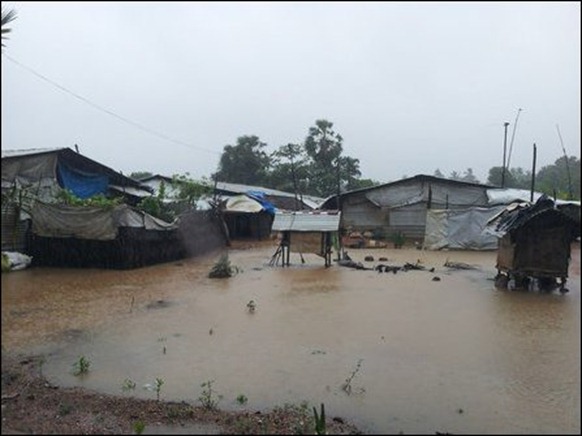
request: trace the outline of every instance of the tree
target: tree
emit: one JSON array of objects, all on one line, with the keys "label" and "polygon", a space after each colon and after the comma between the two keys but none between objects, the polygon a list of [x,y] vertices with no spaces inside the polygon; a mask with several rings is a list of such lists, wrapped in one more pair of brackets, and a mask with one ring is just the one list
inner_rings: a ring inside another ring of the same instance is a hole
[{"label": "tree", "polygon": [[309,132],[304,144],[309,166],[309,194],[325,197],[337,193],[338,189],[349,189],[350,184],[361,175],[359,168],[359,160],[349,157],[342,156],[343,148],[343,138],[333,131],[333,123],[326,120],[316,120],[315,126],[309,128]]},{"label": "tree", "polygon": [[362,179],[356,179],[353,184],[353,186],[349,189],[361,189],[379,185],[382,184],[378,181],[373,179],[365,178],[366,179],[360,178]]},{"label": "tree", "polygon": [[205,195],[210,195],[213,188],[210,181],[203,177],[201,181],[194,180],[190,177],[189,172],[181,175],[177,174],[173,175],[171,185],[177,190],[176,199],[186,205],[188,209],[196,209],[196,202]]},{"label": "tree", "polygon": [[540,169],[536,176],[535,183],[535,187],[537,191],[543,192],[553,197],[554,195],[561,199],[569,200],[580,199],[580,160],[573,156],[562,156],[552,165],[545,166]]},{"label": "tree", "polygon": [[263,185],[267,180],[271,162],[270,158],[264,150],[267,144],[260,141],[258,137],[254,135],[247,135],[237,138],[237,146],[226,145],[221,156],[218,170],[213,176],[214,179],[219,181],[252,185]]},{"label": "tree", "polygon": [[[526,189],[530,189],[531,185],[531,171],[520,168],[505,169],[505,181],[504,188]],[[489,185],[501,187],[503,167],[498,166],[490,168],[488,175],[487,184]]]},{"label": "tree", "polygon": [[308,169],[306,156],[302,145],[290,143],[281,147],[271,155],[271,160],[272,168],[269,177],[269,186],[279,190],[290,192],[295,192],[298,194],[303,194],[307,192]]},{"label": "tree", "polygon": [[478,179],[476,177],[473,173],[473,172],[472,168],[467,168],[467,169],[461,179],[462,181],[472,183],[479,183]]},{"label": "tree", "polygon": [[434,176],[440,178],[445,178],[444,174],[440,171],[441,170],[437,168],[434,173]]},{"label": "tree", "polygon": [[129,174],[129,177],[135,180],[141,180],[153,176],[153,173],[146,171],[137,171]]},{"label": "tree", "polygon": [[[16,11],[13,9],[2,9],[1,18],[1,40],[8,39],[7,35],[13,29],[5,27],[7,25],[15,19],[16,19]],[[3,40],[1,46],[5,47]]]},{"label": "tree", "polygon": [[453,180],[462,181],[462,178],[460,174],[456,171],[452,171],[450,174],[449,179]]}]

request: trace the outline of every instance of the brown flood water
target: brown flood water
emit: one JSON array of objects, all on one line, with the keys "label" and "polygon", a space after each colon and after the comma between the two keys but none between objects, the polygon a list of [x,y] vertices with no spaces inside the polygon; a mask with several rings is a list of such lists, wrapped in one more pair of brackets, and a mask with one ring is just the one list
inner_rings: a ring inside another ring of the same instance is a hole
[{"label": "brown flood water", "polygon": [[[243,271],[229,279],[210,279],[206,277],[220,254],[128,271],[35,268],[2,275],[2,345],[4,350],[48,355],[42,372],[52,381],[63,386],[82,386],[106,393],[152,398],[157,394],[142,387],[162,378],[160,398],[198,403],[202,383],[214,379],[213,388],[223,397],[218,406],[224,409],[267,409],[287,403],[325,403],[327,415],[349,418],[364,431],[372,433],[449,433],[580,434],[580,244],[573,245],[567,294],[498,290],[494,286],[496,252],[433,252],[410,249],[349,250],[350,257],[371,267],[380,263],[398,265],[419,260],[436,270],[381,273],[334,266],[324,269],[322,258],[309,254],[302,265],[298,254],[291,253],[291,268],[268,266],[276,247],[270,244],[250,250],[229,250],[231,263]],[[91,361],[91,371],[84,378],[71,375],[72,365],[82,354]],[[480,266],[474,270],[450,270],[443,266],[446,260]],[[134,391],[122,393],[121,386],[128,377],[138,384]],[[353,373],[350,395],[341,387]],[[241,407],[235,399],[242,393],[249,401]],[[251,299],[257,303],[254,314],[246,306]],[[373,262],[363,262],[368,253],[377,259]]]}]

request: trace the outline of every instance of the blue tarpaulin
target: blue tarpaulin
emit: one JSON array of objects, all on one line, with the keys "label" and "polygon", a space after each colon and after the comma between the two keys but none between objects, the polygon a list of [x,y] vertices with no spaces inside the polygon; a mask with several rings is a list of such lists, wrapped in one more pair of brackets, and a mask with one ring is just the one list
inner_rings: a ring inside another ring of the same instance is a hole
[{"label": "blue tarpaulin", "polygon": [[275,215],[276,209],[274,205],[265,198],[265,193],[261,191],[253,191],[251,190],[246,192],[246,195],[253,199],[257,201],[262,205],[264,210],[268,213],[272,215]]},{"label": "blue tarpaulin", "polygon": [[57,164],[57,173],[59,182],[63,188],[71,191],[76,196],[82,199],[85,199],[101,193],[106,193],[110,181],[106,175],[90,173],[71,168],[61,163]]}]

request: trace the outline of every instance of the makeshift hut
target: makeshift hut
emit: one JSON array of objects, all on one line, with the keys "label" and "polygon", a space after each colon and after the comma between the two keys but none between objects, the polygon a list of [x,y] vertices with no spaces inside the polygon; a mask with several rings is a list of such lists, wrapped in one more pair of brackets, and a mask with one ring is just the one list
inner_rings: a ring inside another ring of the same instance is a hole
[{"label": "makeshift hut", "polygon": [[506,288],[510,280],[514,281],[515,288],[529,288],[537,281],[540,289],[552,289],[558,285],[558,278],[561,291],[566,291],[565,286],[568,275],[571,245],[572,241],[580,236],[580,222],[558,208],[553,200],[546,196],[542,196],[534,203],[513,203],[488,221],[486,231],[499,237],[499,242],[496,267],[498,271],[496,278],[496,286]]},{"label": "makeshift hut", "polygon": [[258,196],[251,196],[247,194],[228,197],[218,204],[219,210],[228,229],[229,239],[256,239],[260,240],[268,238],[271,233],[271,227],[275,211],[274,206],[265,200],[260,200]]},{"label": "makeshift hut", "polygon": [[188,213],[172,223],[167,223],[132,207],[124,204],[109,208],[47,204],[36,201],[32,211],[32,230],[30,246],[34,266],[43,266],[126,269],[141,267],[153,264],[172,261],[195,255],[224,246],[226,241],[220,222],[208,211],[204,211],[197,218]]},{"label": "makeshift hut", "polygon": [[315,209],[322,203],[324,199],[314,196],[302,195],[268,188],[259,186],[247,185],[234,183],[216,182],[213,187],[215,195],[223,198],[231,196],[250,194],[260,192],[263,198],[279,210],[295,211],[298,210],[311,210]]},{"label": "makeshift hut", "polygon": [[275,214],[272,230],[281,233],[280,243],[270,262],[276,265],[280,257],[282,266],[290,266],[290,251],[299,252],[303,262],[303,253],[312,252],[324,258],[326,267],[331,266],[331,259],[333,239],[338,237],[339,225],[341,215],[339,211],[314,211],[310,212],[279,212]]},{"label": "makeshift hut", "polygon": [[35,201],[53,202],[66,189],[79,198],[84,199],[100,194],[110,197],[123,197],[123,202],[133,205],[152,194],[150,188],[124,175],[69,148],[49,148],[45,149],[2,150],[1,166],[2,198],[2,250],[26,251],[26,236],[30,229],[30,212]]},{"label": "makeshift hut", "polygon": [[[488,208],[487,190],[490,186],[447,179],[425,175],[418,175],[393,182],[346,192],[327,198],[320,209],[340,209],[342,213],[340,227],[345,231],[351,229],[360,233],[369,232],[375,235],[375,239],[393,239],[402,237],[409,241],[423,242],[427,231],[427,214],[431,211],[444,210],[448,211],[432,217],[429,223],[440,223],[444,219],[448,220],[474,208]],[[447,229],[447,224],[438,224],[438,230]]]}]

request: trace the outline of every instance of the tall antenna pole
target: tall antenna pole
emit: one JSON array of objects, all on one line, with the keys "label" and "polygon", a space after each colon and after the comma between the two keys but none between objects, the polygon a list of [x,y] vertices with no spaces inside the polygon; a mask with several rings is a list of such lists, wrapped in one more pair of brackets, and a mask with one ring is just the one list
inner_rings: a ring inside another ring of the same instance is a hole
[{"label": "tall antenna pole", "polygon": [[562,137],[560,133],[559,126],[560,125],[556,124],[557,132],[559,137],[562,150],[563,150],[566,166],[567,171],[569,196],[568,198],[569,200],[573,200],[573,192],[572,187],[570,170],[568,158],[565,148],[563,144]]},{"label": "tall antenna pole", "polygon": [[506,156],[507,136],[507,127],[509,126],[509,122],[504,122],[504,136],[503,157],[502,173],[501,178],[501,187],[504,188],[505,186],[505,178],[506,160]]},{"label": "tall antenna pole", "polygon": [[512,136],[510,144],[510,147],[507,162],[507,167],[509,170],[510,166],[510,162],[513,146],[515,135],[517,124],[519,118],[520,112],[524,109],[520,108],[519,107],[513,127]]}]

